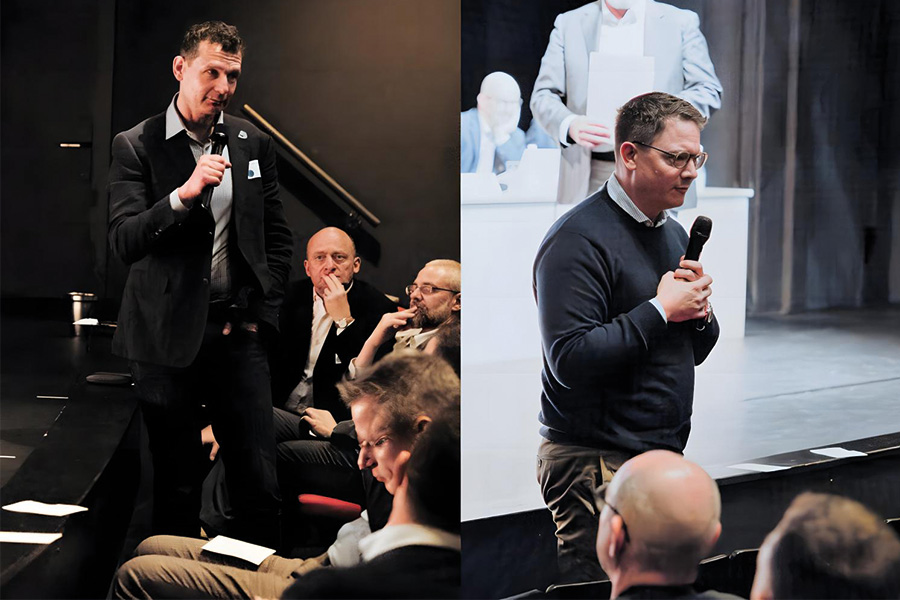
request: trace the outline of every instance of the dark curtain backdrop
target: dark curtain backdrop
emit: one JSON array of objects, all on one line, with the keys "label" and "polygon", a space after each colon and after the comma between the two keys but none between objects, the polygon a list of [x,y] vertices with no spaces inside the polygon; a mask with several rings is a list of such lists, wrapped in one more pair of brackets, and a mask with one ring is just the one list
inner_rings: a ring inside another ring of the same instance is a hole
[{"label": "dark curtain backdrop", "polygon": [[[457,0],[261,0],[253,3],[233,0],[93,0],[61,1],[5,0],[2,5],[3,132],[2,225],[2,292],[5,297],[58,297],[75,288],[98,291],[118,300],[126,269],[106,253],[107,202],[105,189],[112,135],[164,110],[178,88],[170,69],[184,30],[193,23],[217,18],[237,25],[248,44],[238,91],[228,111],[241,117],[240,106],[250,104],[382,220],[380,228],[363,227],[376,240],[377,252],[365,257],[362,277],[397,295],[427,260],[439,257],[459,259],[458,155],[459,67],[459,5]],[[296,198],[281,194],[295,239],[294,277],[301,277],[305,239],[325,224],[314,210],[315,197]],[[70,139],[92,141],[90,149],[61,151],[57,142]]]},{"label": "dark curtain backdrop", "polygon": [[[711,155],[707,184],[755,188],[750,210],[750,261],[748,277],[748,310],[752,313],[789,312],[836,307],[852,307],[900,301],[900,177],[894,140],[900,139],[900,119],[896,110],[900,77],[900,3],[884,0],[850,3],[840,0],[671,0],[670,4],[697,12],[718,75],[724,86],[723,105],[703,132],[703,143]],[[556,14],[586,4],[583,0],[462,0],[462,109],[473,107],[481,79],[490,71],[506,71],[518,79],[525,102],[520,126],[527,127],[532,117],[527,105]]]}]

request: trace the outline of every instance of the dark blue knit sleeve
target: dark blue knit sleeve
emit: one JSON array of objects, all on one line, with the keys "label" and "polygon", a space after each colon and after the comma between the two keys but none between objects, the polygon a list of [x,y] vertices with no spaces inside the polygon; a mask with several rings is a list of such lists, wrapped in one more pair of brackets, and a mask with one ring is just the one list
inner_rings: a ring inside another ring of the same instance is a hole
[{"label": "dark blue knit sleeve", "polygon": [[666,331],[665,321],[649,300],[640,302],[633,308],[621,314],[612,314],[614,279],[618,270],[617,260],[601,247],[577,233],[559,229],[544,241],[535,262],[534,282],[544,354],[552,376],[565,387],[575,387],[582,383],[605,377],[639,362],[647,352],[653,339]]}]

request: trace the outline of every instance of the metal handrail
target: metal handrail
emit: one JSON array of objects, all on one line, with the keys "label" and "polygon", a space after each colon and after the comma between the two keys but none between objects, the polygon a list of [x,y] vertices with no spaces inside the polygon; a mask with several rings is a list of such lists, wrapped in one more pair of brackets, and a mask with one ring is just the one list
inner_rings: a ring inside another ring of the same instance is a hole
[{"label": "metal handrail", "polygon": [[325,187],[324,191],[329,192],[347,204],[371,225],[376,228],[381,221],[357,199],[281,133],[263,117],[246,103],[242,110],[247,115],[261,128],[274,138],[290,155],[313,174]]}]

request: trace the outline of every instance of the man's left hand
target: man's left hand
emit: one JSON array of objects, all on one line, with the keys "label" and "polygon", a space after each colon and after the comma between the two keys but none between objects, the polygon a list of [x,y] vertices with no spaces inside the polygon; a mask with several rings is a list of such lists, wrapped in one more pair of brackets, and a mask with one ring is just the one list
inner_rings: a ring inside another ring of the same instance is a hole
[{"label": "man's left hand", "polygon": [[329,439],[337,423],[329,411],[315,408],[306,408],[300,419],[304,421],[309,425],[311,430],[319,437],[325,439]]},{"label": "man's left hand", "polygon": [[684,260],[683,255],[679,262],[679,269],[675,270],[674,275],[676,279],[692,282],[703,277],[704,275],[703,265],[698,261]]},{"label": "man's left hand", "polygon": [[345,288],[336,275],[332,274],[324,276],[325,289],[322,296],[327,314],[336,322],[351,318],[351,313]]}]

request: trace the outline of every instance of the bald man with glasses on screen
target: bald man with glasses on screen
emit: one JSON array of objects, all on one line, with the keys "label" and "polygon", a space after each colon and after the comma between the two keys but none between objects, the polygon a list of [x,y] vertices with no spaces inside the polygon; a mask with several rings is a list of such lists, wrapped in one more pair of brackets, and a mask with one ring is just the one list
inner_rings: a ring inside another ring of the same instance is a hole
[{"label": "bald man with glasses on screen", "polygon": [[598,520],[592,501],[627,459],[654,448],[682,453],[689,435],[694,383],[694,367],[706,359],[720,332],[709,302],[712,280],[699,262],[682,260],[689,239],[683,228],[667,216],[667,210],[678,208],[706,158],[700,147],[700,131],[707,120],[690,103],[668,94],[656,92],[636,97],[619,109],[616,125],[616,171],[602,188],[563,216],[551,228],[540,248],[534,265],[534,287],[542,338],[543,362],[540,423],[543,440],[538,453],[538,480],[557,527],[558,557],[563,581],[587,581],[603,578],[593,552]]}]

